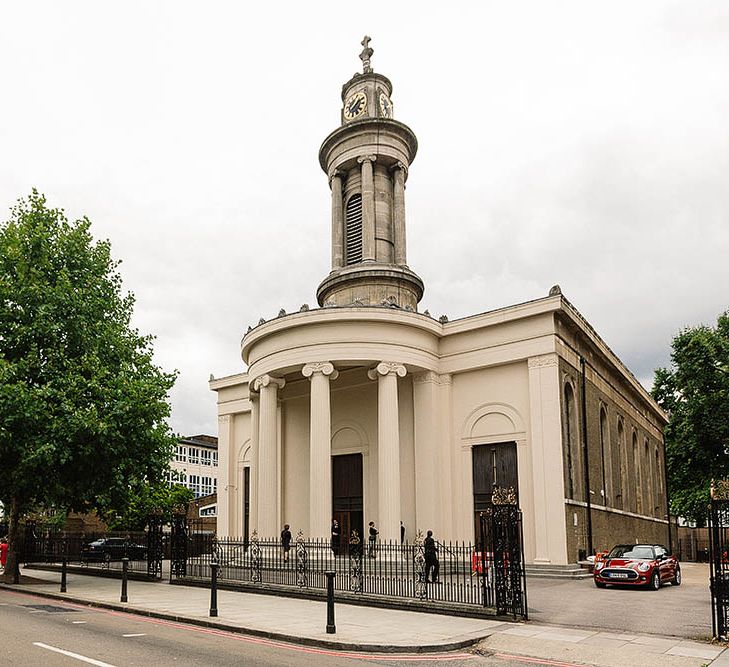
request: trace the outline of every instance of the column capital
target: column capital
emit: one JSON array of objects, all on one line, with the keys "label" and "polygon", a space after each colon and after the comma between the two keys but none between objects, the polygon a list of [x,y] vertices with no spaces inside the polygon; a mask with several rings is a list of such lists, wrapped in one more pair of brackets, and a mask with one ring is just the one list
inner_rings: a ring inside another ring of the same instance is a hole
[{"label": "column capital", "polygon": [[385,362],[383,361],[374,368],[368,371],[368,376],[371,380],[375,380],[380,376],[386,376],[390,374],[394,374],[400,377],[404,377],[407,373],[405,366],[397,362]]},{"label": "column capital", "polygon": [[328,178],[330,186],[331,186],[332,182],[335,178],[339,178],[340,179],[343,177],[344,173],[343,171],[338,169],[334,169],[328,174]]},{"label": "column capital", "polygon": [[425,384],[448,385],[452,384],[452,376],[449,374],[442,374],[442,375],[432,371],[427,371],[413,375],[413,380],[415,384]]},{"label": "column capital", "polygon": [[361,164],[365,162],[369,162],[373,163],[377,160],[377,156],[373,154],[370,155],[366,155],[358,157],[357,160],[358,163]]},{"label": "column capital", "polygon": [[398,175],[402,175],[406,180],[408,172],[408,168],[407,164],[406,164],[401,161],[398,161],[389,168],[390,172],[397,176]]},{"label": "column capital", "polygon": [[330,378],[330,380],[336,380],[339,374],[331,362],[326,361],[324,362],[311,362],[304,365],[302,369],[302,373],[304,377],[311,378],[314,374],[319,373]]},{"label": "column capital", "polygon": [[278,389],[282,389],[285,386],[286,382],[283,378],[277,378],[272,376],[268,374],[263,374],[265,375],[260,376],[254,380],[253,385],[255,391],[259,391],[261,387],[267,387],[272,384],[276,385]]}]

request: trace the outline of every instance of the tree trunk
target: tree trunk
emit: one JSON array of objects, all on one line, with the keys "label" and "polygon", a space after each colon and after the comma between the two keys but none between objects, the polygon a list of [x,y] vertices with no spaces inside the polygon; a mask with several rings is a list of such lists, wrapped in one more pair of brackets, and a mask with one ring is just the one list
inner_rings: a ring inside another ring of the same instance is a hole
[{"label": "tree trunk", "polygon": [[19,551],[18,547],[19,535],[20,502],[18,498],[13,498],[11,504],[8,531],[8,542],[7,561],[5,570],[1,580],[6,583],[18,584],[20,576],[19,561]]}]

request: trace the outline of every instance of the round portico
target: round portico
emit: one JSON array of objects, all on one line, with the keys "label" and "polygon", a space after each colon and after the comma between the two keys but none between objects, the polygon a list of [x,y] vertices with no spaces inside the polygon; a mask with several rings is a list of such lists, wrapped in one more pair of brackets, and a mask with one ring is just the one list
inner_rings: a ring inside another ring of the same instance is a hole
[{"label": "round portico", "polygon": [[[252,498],[257,499],[257,506],[251,506],[252,519],[262,535],[275,535],[278,529],[280,505],[283,501],[277,479],[281,458],[276,456],[281,426],[277,417],[281,394],[288,383],[309,379],[309,426],[308,430],[309,492],[309,532],[312,537],[328,536],[332,517],[332,383],[338,382],[340,371],[363,370],[370,382],[376,383],[376,493],[380,534],[383,539],[399,539],[399,525],[402,518],[400,483],[400,438],[401,428],[398,380],[407,376],[438,372],[437,345],[442,325],[423,315],[395,309],[356,307],[324,309],[293,314],[260,325],[248,333],[242,342],[242,356],[249,366],[249,384],[252,418]],[[427,408],[413,400],[413,411]],[[297,438],[299,444],[307,438]]]}]

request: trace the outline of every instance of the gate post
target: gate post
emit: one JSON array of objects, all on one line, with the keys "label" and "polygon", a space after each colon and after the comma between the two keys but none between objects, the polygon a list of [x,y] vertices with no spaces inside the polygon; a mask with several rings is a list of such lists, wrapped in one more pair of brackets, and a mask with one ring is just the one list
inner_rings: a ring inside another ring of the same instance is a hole
[{"label": "gate post", "polygon": [[297,585],[301,588],[307,587],[308,582],[307,571],[307,563],[308,559],[307,555],[306,544],[304,538],[303,531],[299,529],[296,540],[296,555]]},{"label": "gate post", "polygon": [[162,574],[162,563],[164,556],[162,527],[163,529],[163,511],[159,508],[154,508],[148,518],[147,547],[147,573],[150,578],[159,579]]},{"label": "gate post", "polygon": [[729,480],[723,480],[712,484],[709,523],[710,587],[712,603],[712,629],[714,638],[720,641],[726,641],[729,633]]},{"label": "gate post", "polygon": [[358,531],[354,529],[349,540],[349,587],[352,592],[357,593],[362,593],[363,589],[362,560],[362,546]]},{"label": "gate post", "polygon": [[171,551],[170,581],[175,577],[184,577],[187,573],[188,528],[187,515],[186,510],[183,514],[180,507],[174,509],[172,518]]}]

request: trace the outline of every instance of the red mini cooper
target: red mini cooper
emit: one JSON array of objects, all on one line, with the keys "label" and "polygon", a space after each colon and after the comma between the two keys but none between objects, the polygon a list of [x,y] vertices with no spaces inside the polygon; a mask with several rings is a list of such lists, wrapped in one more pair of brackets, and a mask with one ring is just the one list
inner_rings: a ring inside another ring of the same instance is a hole
[{"label": "red mini cooper", "polygon": [[608,584],[615,585],[642,586],[657,591],[663,583],[670,583],[675,586],[681,585],[681,572],[679,564],[675,556],[671,555],[666,548],[660,545],[638,544],[632,545],[616,545],[602,560],[596,561],[594,568],[594,583],[599,588],[605,588]]}]

